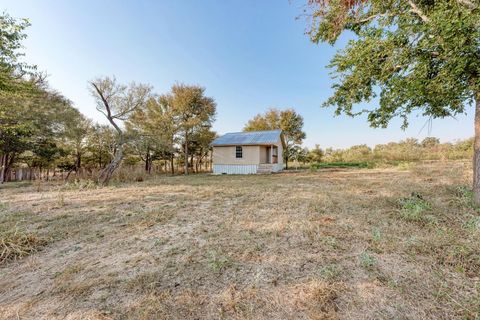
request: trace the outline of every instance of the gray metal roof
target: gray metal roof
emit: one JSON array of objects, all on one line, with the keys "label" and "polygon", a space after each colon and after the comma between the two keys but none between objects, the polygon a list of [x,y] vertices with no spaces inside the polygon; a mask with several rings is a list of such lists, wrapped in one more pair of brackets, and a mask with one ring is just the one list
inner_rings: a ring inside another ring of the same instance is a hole
[{"label": "gray metal roof", "polygon": [[280,139],[281,134],[281,130],[271,130],[269,131],[260,131],[244,132],[228,133],[219,137],[212,142],[211,146],[244,145],[261,145],[276,144]]}]

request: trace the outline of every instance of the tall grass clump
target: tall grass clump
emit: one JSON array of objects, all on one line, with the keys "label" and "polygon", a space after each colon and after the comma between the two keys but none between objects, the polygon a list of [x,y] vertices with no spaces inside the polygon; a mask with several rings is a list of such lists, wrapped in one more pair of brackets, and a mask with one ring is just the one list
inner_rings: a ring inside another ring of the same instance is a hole
[{"label": "tall grass clump", "polygon": [[9,261],[16,260],[29,255],[36,252],[48,242],[46,240],[32,233],[27,233],[17,229],[10,231],[0,232],[0,265]]}]

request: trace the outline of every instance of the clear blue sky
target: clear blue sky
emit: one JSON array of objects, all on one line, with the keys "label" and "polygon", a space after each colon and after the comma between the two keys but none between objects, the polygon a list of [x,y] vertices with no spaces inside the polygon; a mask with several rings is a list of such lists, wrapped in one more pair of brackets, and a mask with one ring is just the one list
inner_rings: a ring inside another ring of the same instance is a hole
[{"label": "clear blue sky", "polygon": [[218,113],[214,128],[217,132],[240,131],[249,118],[272,107],[282,108],[293,107],[305,118],[306,146],[310,147],[317,143],[324,147],[344,147],[364,143],[371,145],[412,137],[420,139],[431,134],[447,141],[473,136],[473,110],[457,119],[435,120],[429,131],[426,118],[412,116],[410,127],[405,131],[400,130],[400,121],[394,121],[388,129],[371,129],[364,118],[334,117],[332,109],[320,108],[321,103],[330,95],[332,82],[326,66],[336,50],[345,44],[345,38],[334,47],[325,44],[313,45],[304,33],[306,23],[304,19],[295,19],[302,14],[302,0],[176,0],[124,1],[104,0],[100,1],[30,0],[1,0],[0,8],[15,17],[29,18],[32,25],[27,31],[29,37],[25,42],[25,60],[48,72],[50,85],[64,94],[87,116],[102,122],[87,89],[87,81],[98,76],[115,75],[122,82],[137,81],[151,84],[157,93],[167,92],[173,83],[199,84],[205,87],[208,95],[214,97],[218,105]]}]

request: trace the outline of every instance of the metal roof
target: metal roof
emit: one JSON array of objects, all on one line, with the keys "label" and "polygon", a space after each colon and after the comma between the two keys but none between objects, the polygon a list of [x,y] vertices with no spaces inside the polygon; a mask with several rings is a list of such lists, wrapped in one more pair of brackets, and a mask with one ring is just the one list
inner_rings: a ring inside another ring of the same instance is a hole
[{"label": "metal roof", "polygon": [[211,145],[214,146],[242,145],[263,145],[276,144],[280,139],[282,130],[271,130],[269,131],[262,131],[242,132],[228,133],[219,137],[213,141]]}]

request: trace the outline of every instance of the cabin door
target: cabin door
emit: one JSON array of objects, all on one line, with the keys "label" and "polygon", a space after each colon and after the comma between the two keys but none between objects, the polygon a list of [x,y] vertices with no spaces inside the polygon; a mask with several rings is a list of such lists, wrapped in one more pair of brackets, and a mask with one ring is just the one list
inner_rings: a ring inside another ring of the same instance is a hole
[{"label": "cabin door", "polygon": [[268,163],[268,165],[271,161],[271,151],[270,147],[266,147],[266,163]]}]

